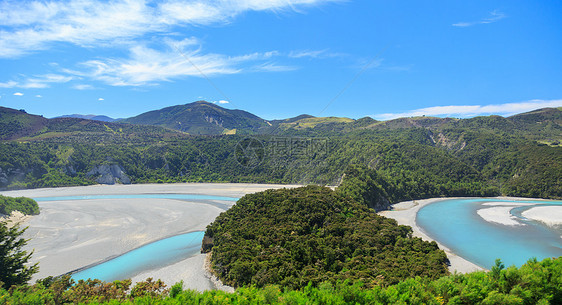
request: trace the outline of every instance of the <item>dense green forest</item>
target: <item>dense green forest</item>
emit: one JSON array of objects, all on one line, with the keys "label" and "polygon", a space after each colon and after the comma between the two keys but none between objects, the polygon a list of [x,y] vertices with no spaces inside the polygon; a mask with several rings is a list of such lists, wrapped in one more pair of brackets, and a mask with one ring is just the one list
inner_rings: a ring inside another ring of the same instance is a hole
[{"label": "dense green forest", "polygon": [[138,283],[132,287],[129,280],[106,283],[94,280],[74,282],[66,276],[57,280],[47,279],[30,286],[15,286],[8,289],[4,287],[0,288],[0,304],[14,305],[19,304],[53,304],[199,304],[322,304],[408,304],[415,305],[428,304],[432,305],[453,304],[500,304],[504,305],[527,304],[562,304],[562,259],[547,259],[540,262],[532,259],[519,268],[513,267],[506,268],[499,261],[491,271],[449,275],[433,280],[418,277],[402,281],[398,284],[387,286],[378,286],[367,289],[361,282],[341,281],[334,283],[322,283],[317,286],[309,285],[301,289],[293,290],[274,285],[258,288],[254,286],[241,288],[232,293],[217,291],[200,292],[191,290],[183,290],[181,282],[167,288],[162,282],[150,280]]},{"label": "dense green forest", "polygon": [[12,141],[0,143],[0,187],[12,189],[95,184],[101,174],[95,170],[103,165],[115,165],[122,169],[132,183],[217,182],[289,183],[331,185],[339,184],[346,169],[351,165],[362,165],[376,170],[382,179],[395,186],[395,194],[410,194],[406,196],[397,195],[396,199],[410,198],[415,199],[443,196],[487,196],[504,195],[549,198],[562,198],[562,147],[543,145],[533,141],[491,133],[465,131],[459,135],[451,133],[449,141],[461,143],[462,149],[451,149],[433,142],[427,130],[419,128],[385,130],[360,130],[328,137],[286,136],[254,136],[263,146],[263,156],[255,167],[242,166],[237,158],[237,144],[244,140],[245,136],[192,136],[164,140],[140,142],[131,141],[86,143],[70,139],[66,142],[47,140],[21,143]]},{"label": "dense green forest", "polygon": [[39,207],[36,201],[30,198],[22,197],[9,197],[0,195],[0,214],[9,215],[14,211],[19,211],[27,215],[38,215],[40,211],[39,212]]},{"label": "dense green forest", "polygon": [[[166,290],[161,282],[146,281],[130,289],[130,282],[103,283],[96,280],[74,283],[67,278],[42,280],[38,284],[0,288],[0,304],[59,304],[89,302],[97,303],[168,304],[198,303],[205,304],[349,304],[558,304],[562,302],[561,289],[562,268],[560,259],[532,260],[520,268],[505,268],[499,263],[489,272],[447,275],[446,256],[436,245],[412,237],[410,228],[397,225],[395,221],[378,216],[370,208],[383,209],[392,203],[405,200],[444,196],[491,196],[504,195],[546,198],[562,198],[561,110],[547,109],[505,118],[494,116],[469,119],[405,118],[384,122],[371,119],[319,118],[306,116],[263,123],[246,113],[228,112],[232,116],[245,116],[249,125],[230,135],[192,135],[155,126],[130,125],[74,119],[46,119],[16,111],[1,112],[0,123],[6,123],[0,144],[0,188],[9,189],[116,183],[225,182],[291,183],[340,186],[334,191],[326,187],[312,186],[289,190],[268,191],[246,196],[208,227],[204,248],[213,250],[213,268],[224,282],[240,287],[235,293],[183,291],[179,283]],[[204,121],[199,121],[198,131],[209,130]],[[27,214],[36,211],[29,204]],[[14,211],[14,203],[4,205]],[[216,118],[206,122],[216,124]]]},{"label": "dense green forest", "polygon": [[310,282],[316,285],[325,281],[362,280],[367,287],[394,284],[406,278],[418,276],[434,278],[448,274],[447,267],[448,260],[444,252],[440,250],[435,242],[426,242],[412,236],[411,227],[397,225],[396,221],[378,215],[370,209],[349,199],[326,187],[310,186],[292,189],[270,190],[244,196],[230,209],[220,215],[207,227],[204,248],[212,251],[212,265],[215,272],[224,283],[237,287],[251,285],[262,287],[268,284],[278,284],[283,287],[302,288]]},{"label": "dense green forest", "polygon": [[[0,135],[0,188],[14,189],[110,183],[238,182],[338,185],[348,166],[364,166],[377,171],[377,182],[393,186],[387,201],[445,196],[490,196],[503,195],[548,198],[562,198],[562,110],[554,108],[542,109],[505,118],[498,116],[479,117],[468,119],[417,117],[380,122],[372,119],[320,118],[304,115],[290,119],[267,121],[244,111],[225,109],[210,103],[198,102],[166,108],[143,115],[141,122],[153,126],[102,122],[72,118],[47,119],[16,110],[0,107],[0,125],[4,127]],[[259,144],[257,157],[250,165],[241,157],[248,135]],[[180,131],[192,129],[204,134],[206,129],[211,135],[194,136]],[[183,122],[178,131],[160,127],[178,128],[170,125],[172,121]]]}]

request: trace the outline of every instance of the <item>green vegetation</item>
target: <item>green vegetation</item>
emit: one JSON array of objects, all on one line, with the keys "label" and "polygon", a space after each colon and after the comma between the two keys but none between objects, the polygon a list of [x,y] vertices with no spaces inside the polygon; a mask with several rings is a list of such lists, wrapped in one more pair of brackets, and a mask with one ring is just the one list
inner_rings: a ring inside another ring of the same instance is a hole
[{"label": "green vegetation", "polygon": [[360,204],[376,210],[383,210],[388,208],[390,203],[389,198],[391,198],[388,192],[392,187],[374,170],[361,166],[352,165],[345,171],[343,181],[337,189],[337,192],[342,195],[350,198]]},{"label": "green vegetation", "polygon": [[133,124],[152,125],[173,129],[195,135],[218,135],[234,131],[237,133],[248,134],[254,134],[267,129],[271,126],[265,120],[245,111],[226,109],[204,101],[199,101],[191,104],[173,106],[144,113],[137,116],[123,120],[121,122]]},{"label": "green vegetation", "polygon": [[[213,182],[282,183],[338,185],[348,166],[365,166],[377,171],[377,176],[393,187],[391,192],[387,191],[389,201],[446,196],[491,196],[504,195],[549,198],[562,198],[561,176],[562,172],[562,146],[553,147],[507,135],[501,135],[486,131],[452,130],[439,136],[429,134],[426,129],[409,128],[390,130],[366,129],[329,137],[310,137],[305,135],[285,136],[254,136],[264,144],[264,158],[258,166],[249,168],[240,165],[236,158],[236,145],[245,138],[239,135],[206,136],[140,141],[128,140],[129,134],[125,132],[113,141],[88,144],[71,139],[62,142],[51,139],[26,143],[7,142],[0,144],[0,188],[31,188],[94,184],[96,177],[87,174],[97,166],[117,163],[134,183]],[[299,141],[305,143],[306,150],[301,153],[289,146]],[[313,141],[321,143],[320,147],[314,146]]]},{"label": "green vegetation", "polygon": [[224,283],[237,287],[251,285],[262,287],[268,284],[276,284],[290,288],[303,288],[310,282],[315,285],[327,281],[362,280],[367,287],[394,284],[406,278],[418,276],[434,278],[447,274],[447,258],[434,241],[430,243],[411,237],[411,227],[397,225],[396,221],[382,217],[366,207],[340,196],[329,188],[314,186],[292,189],[270,190],[245,196],[239,200],[235,206],[220,215],[206,230],[206,240],[213,243],[203,247],[212,248],[212,263],[214,271]]},{"label": "green vegetation", "polygon": [[58,141],[78,143],[111,143],[127,141],[160,141],[158,140],[180,137],[185,137],[186,135],[179,132],[155,126],[143,126],[105,122],[73,118],[65,118],[47,119],[40,116],[28,114],[22,111],[3,107],[0,107],[0,141],[10,140],[25,141]]},{"label": "green vegetation", "polygon": [[[10,287],[13,285],[20,285],[25,284],[30,280],[32,275],[38,271],[38,264],[30,265],[28,263],[32,253],[28,253],[22,249],[28,242],[20,236],[25,232],[25,228],[20,230],[18,225],[9,228],[4,222],[0,222],[0,287]],[[0,305],[2,301],[0,297]]]},{"label": "green vegetation", "polygon": [[[74,282],[67,277],[43,280],[32,286],[24,285],[38,266],[24,266],[30,255],[20,250],[26,241],[19,238],[24,230],[2,227],[2,237],[9,242],[0,242],[4,286],[0,290],[0,304],[75,304],[79,303],[180,304],[350,304],[562,304],[562,259],[532,260],[520,268],[505,268],[499,260],[491,272],[447,275],[446,256],[436,245],[411,236],[411,229],[376,214],[369,208],[384,209],[388,204],[405,200],[444,196],[491,196],[504,195],[546,198],[562,198],[562,109],[543,109],[506,118],[495,116],[460,119],[419,117],[380,122],[371,119],[317,118],[305,115],[286,120],[266,121],[244,111],[224,109],[212,104],[202,102],[167,108],[130,119],[127,124],[100,122],[71,118],[49,120],[20,111],[0,107],[0,188],[31,188],[94,184],[102,166],[122,169],[133,183],[166,182],[238,182],[340,185],[336,190],[317,186],[263,192],[245,196],[233,208],[219,216],[207,229],[203,249],[212,249],[212,267],[224,282],[241,288],[234,293],[184,291],[179,283],[166,290],[162,282],[149,280],[132,287],[130,281],[104,283],[97,280]],[[236,148],[245,135],[251,134],[264,144],[263,158],[256,167],[245,167],[237,162]],[[37,203],[24,199],[0,197],[0,213],[16,210],[29,214],[38,213]],[[153,124],[158,126],[135,125],[131,123]]]},{"label": "green vegetation", "polygon": [[[71,118],[49,120],[7,108],[0,108],[0,123],[17,129],[0,138],[18,140],[0,142],[0,188],[12,189],[95,184],[97,177],[91,171],[103,165],[118,165],[134,183],[179,182],[236,182],[338,185],[347,168],[355,166],[366,167],[376,171],[376,181],[387,194],[386,199],[391,203],[400,200],[445,196],[493,196],[502,195],[562,199],[562,146],[558,145],[562,140],[562,111],[554,108],[543,109],[506,118],[495,116],[460,119],[419,117],[380,122],[367,118],[356,120],[341,118],[316,118],[306,115],[284,120],[266,121],[244,111],[225,109],[211,103],[200,102],[166,108],[138,116],[147,119],[139,123],[162,125],[158,120],[183,123],[180,129],[197,134],[217,134],[212,136],[193,136],[156,126],[110,123]],[[236,160],[236,146],[245,138],[244,134],[250,134],[263,143],[265,157],[256,167],[243,167]],[[234,136],[221,134],[235,130]],[[25,121],[39,123],[19,125]],[[19,123],[12,126],[15,116]]]},{"label": "green vegetation", "polygon": [[22,111],[3,107],[0,107],[0,140],[16,139],[25,135],[39,131],[47,123],[47,119],[40,116],[30,115]]},{"label": "green vegetation", "polygon": [[38,215],[40,211],[39,212],[39,207],[36,201],[30,198],[23,197],[19,197],[15,198],[0,195],[0,214],[9,215],[14,211],[19,211],[26,215]]},{"label": "green vegetation", "polygon": [[320,125],[339,125],[342,123],[352,123],[356,121],[348,118],[336,117],[311,117],[309,118],[305,118],[294,121],[283,123],[281,123],[280,128],[284,130],[291,128],[297,129],[297,130],[301,129],[314,128]]},{"label": "green vegetation", "polygon": [[491,272],[476,272],[468,274],[456,274],[433,280],[421,278],[412,278],[391,286],[367,288],[360,282],[341,281],[334,283],[322,283],[316,287],[311,285],[298,290],[292,290],[270,284],[264,288],[250,287],[239,288],[233,293],[218,291],[199,292],[191,290],[183,290],[181,283],[172,286],[169,290],[162,286],[161,282],[149,280],[138,284],[130,290],[130,281],[118,281],[111,283],[105,283],[94,280],[75,282],[63,277],[57,280],[48,279],[31,286],[19,286],[8,290],[0,288],[0,304],[143,304],[221,304],[382,304],[440,305],[445,304],[560,304],[562,300],[562,259],[546,259],[541,262],[531,260],[520,268],[512,267],[504,268],[500,262]]}]

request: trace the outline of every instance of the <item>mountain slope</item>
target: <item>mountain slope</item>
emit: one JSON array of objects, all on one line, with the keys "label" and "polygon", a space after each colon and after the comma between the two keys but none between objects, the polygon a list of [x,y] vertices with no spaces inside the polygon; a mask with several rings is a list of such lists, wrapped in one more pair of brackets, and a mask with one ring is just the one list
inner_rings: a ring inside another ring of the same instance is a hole
[{"label": "mountain slope", "polygon": [[180,132],[156,126],[135,125],[100,121],[78,118],[60,118],[48,119],[37,115],[27,114],[25,111],[2,107],[0,107],[0,141],[11,141],[9,140],[26,141],[88,142],[95,143],[134,141],[146,141],[159,140],[172,137],[185,137],[186,135]]},{"label": "mountain slope", "polygon": [[41,116],[27,114],[25,111],[2,107],[0,107],[0,140],[8,140],[15,139],[35,133],[41,130],[47,125],[48,119]]},{"label": "mountain slope", "polygon": [[240,110],[232,110],[223,108],[214,104],[202,101],[198,101],[193,103],[168,107],[144,113],[137,116],[119,121],[124,123],[150,125],[160,126],[185,132],[195,135],[213,135],[233,133],[250,134],[256,133],[261,129],[266,129],[271,125],[265,120],[248,112]]},{"label": "mountain slope", "polygon": [[113,122],[118,120],[104,115],[85,115],[77,114],[73,114],[71,115],[65,115],[57,117],[54,118],[76,118],[92,120],[106,122]]}]

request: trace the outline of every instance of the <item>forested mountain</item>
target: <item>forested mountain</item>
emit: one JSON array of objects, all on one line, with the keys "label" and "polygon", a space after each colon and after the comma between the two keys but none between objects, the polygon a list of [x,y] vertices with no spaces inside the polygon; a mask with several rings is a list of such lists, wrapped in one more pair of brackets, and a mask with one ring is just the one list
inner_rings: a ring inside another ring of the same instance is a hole
[{"label": "forested mountain", "polygon": [[41,116],[28,114],[23,110],[17,110],[9,108],[0,107],[0,140],[8,140],[15,139],[35,133],[41,130],[47,123],[49,120]]},{"label": "forested mountain", "polygon": [[[467,132],[485,132],[524,138],[546,144],[558,145],[562,140],[562,108],[545,108],[504,118],[500,116],[484,116],[466,119],[427,117],[416,117],[402,118],[386,121],[377,121],[369,117],[356,120],[342,117],[316,117],[304,114],[293,118],[268,121],[243,110],[231,110],[203,101],[169,107],[144,113],[134,117],[116,121],[115,123],[126,123],[130,125],[149,126],[157,126],[194,135],[220,135],[224,134],[261,135],[333,136],[338,136],[363,130],[427,129],[434,141],[449,147],[451,143],[459,140],[458,135]],[[0,124],[5,127],[0,134],[0,140],[11,140],[45,131],[45,125],[59,125],[58,120],[72,118],[108,122],[114,120],[106,116],[68,115],[49,120],[39,116],[28,114],[24,111],[0,107]],[[90,131],[90,127],[103,125],[82,122],[85,126],[82,131]]]},{"label": "forested mountain", "polygon": [[[392,188],[388,201],[445,196],[479,196],[508,195],[529,197],[562,198],[562,182],[561,109],[543,109],[506,118],[495,116],[464,119],[413,118],[381,122],[368,118],[356,120],[337,118],[317,118],[307,115],[285,120],[271,121],[266,130],[271,134],[251,135],[257,148],[254,162],[249,165],[246,153],[248,135],[230,135],[196,136],[155,126],[113,123],[79,119],[47,119],[11,109],[3,108],[0,123],[4,124],[0,154],[0,188],[24,188],[101,183],[196,182],[310,183],[324,185],[338,185],[348,166],[360,165],[376,171],[377,178],[386,181]],[[219,106],[207,103],[199,103],[200,109]]]},{"label": "forested mountain", "polygon": [[0,107],[0,141],[15,140],[19,142],[36,141],[62,141],[94,143],[121,141],[137,141],[142,142],[148,140],[152,141],[165,138],[186,136],[184,134],[177,131],[155,126],[146,126],[106,122],[95,120],[76,118],[59,118],[47,119],[41,116],[28,114],[23,110],[17,110],[8,108]]},{"label": "forested mountain", "polygon": [[74,114],[70,115],[63,115],[55,118],[75,118],[93,120],[98,121],[109,122],[113,122],[119,120],[103,115],[85,115],[77,114]]},{"label": "forested mountain", "polygon": [[246,111],[225,109],[214,104],[203,101],[199,101],[191,104],[173,106],[144,113],[134,117],[122,120],[121,122],[134,124],[151,125],[159,126],[177,130],[191,134],[196,135],[244,134],[250,134],[258,133],[260,129],[265,129],[271,126],[267,121]]}]

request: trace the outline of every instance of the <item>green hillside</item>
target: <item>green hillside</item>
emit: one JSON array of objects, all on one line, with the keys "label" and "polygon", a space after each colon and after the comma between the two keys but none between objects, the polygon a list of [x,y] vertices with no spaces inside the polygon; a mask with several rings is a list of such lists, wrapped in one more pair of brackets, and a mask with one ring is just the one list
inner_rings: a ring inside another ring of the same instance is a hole
[{"label": "green hillside", "polygon": [[444,252],[439,250],[435,242],[426,242],[412,236],[411,228],[397,225],[396,221],[379,216],[375,212],[344,197],[328,188],[309,186],[295,189],[270,190],[244,196],[230,209],[222,214],[207,228],[203,247],[212,250],[212,265],[215,272],[224,283],[237,287],[251,285],[262,287],[268,284],[276,284],[290,288],[302,288],[310,283],[317,285],[323,282],[332,282],[348,280],[355,281],[360,280],[369,287],[392,284],[407,278],[419,276],[435,278],[448,274],[447,267],[448,260]]},{"label": "green hillside", "polygon": [[31,115],[21,110],[17,110],[9,108],[0,107],[0,140],[10,140],[15,139],[39,132],[41,130],[46,126],[48,119],[35,115]]},{"label": "green hillside", "polygon": [[[391,201],[446,196],[485,196],[506,195],[548,198],[562,198],[561,180],[562,172],[562,147],[545,145],[529,140],[489,132],[467,131],[443,135],[437,144],[433,141],[438,137],[425,129],[410,128],[393,130],[358,130],[338,136],[324,137],[298,137],[287,135],[257,136],[253,138],[263,145],[263,157],[256,166],[246,167],[237,158],[237,145],[246,137],[237,135],[213,136],[155,137],[141,133],[102,133],[109,140],[89,141],[95,137],[76,134],[72,137],[46,139],[23,143],[9,142],[0,144],[0,187],[17,188],[48,187],[97,183],[95,178],[86,174],[105,164],[119,166],[133,183],[176,182],[238,182],[337,185],[350,165],[364,165],[374,170],[386,181],[395,187]],[[95,139],[104,139],[99,134]]]},{"label": "green hillside", "polygon": [[173,129],[195,135],[218,135],[227,133],[232,130],[236,130],[236,133],[249,134],[257,133],[261,129],[267,128],[271,125],[264,120],[250,113],[240,110],[232,110],[223,108],[211,103],[201,101],[193,103],[169,107],[144,113],[137,116],[120,121],[121,122],[133,124],[152,125]]},{"label": "green hillside", "polygon": [[[102,181],[123,181],[135,183],[174,182],[240,182],[338,185],[347,168],[351,165],[365,166],[373,170],[393,188],[391,201],[444,196],[485,196],[506,195],[561,199],[562,156],[559,133],[561,113],[559,109],[542,109],[508,118],[494,116],[465,119],[415,118],[381,122],[368,118],[356,120],[336,118],[315,118],[307,115],[285,120],[271,121],[266,129],[270,134],[252,136],[263,150],[254,166],[247,167],[239,162],[240,145],[246,136],[238,134],[193,136],[177,131],[156,126],[102,122],[69,118],[48,120],[15,110],[5,110],[4,122],[8,122],[10,117],[16,117],[20,121],[39,120],[41,128],[12,129],[10,137],[18,140],[0,142],[0,188],[27,188],[90,184]],[[126,177],[101,177],[95,173],[108,166],[120,169]],[[190,104],[199,109],[223,109],[210,103]]]},{"label": "green hillside", "polygon": [[53,142],[94,143],[108,143],[138,141],[138,142],[151,141],[156,141],[164,139],[187,136],[177,131],[155,126],[149,126],[115,123],[77,118],[61,118],[47,119],[40,116],[24,113],[26,112],[8,108],[0,107],[0,141],[16,140],[22,142],[40,142],[49,141]]}]

